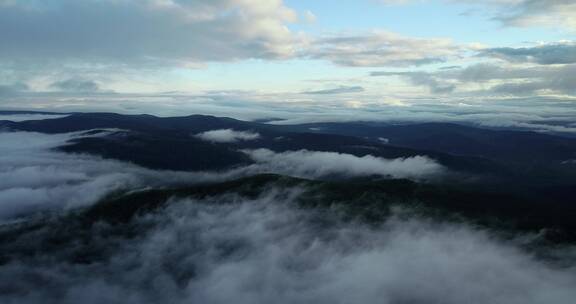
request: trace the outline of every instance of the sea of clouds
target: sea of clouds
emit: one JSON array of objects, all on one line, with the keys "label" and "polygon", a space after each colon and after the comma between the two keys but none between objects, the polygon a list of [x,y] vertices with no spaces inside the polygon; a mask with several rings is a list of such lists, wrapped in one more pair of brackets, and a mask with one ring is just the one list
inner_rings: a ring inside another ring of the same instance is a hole
[{"label": "sea of clouds", "polygon": [[[106,225],[94,225],[89,232],[92,237],[90,245],[72,241],[65,245],[42,251],[40,238],[47,238],[56,233],[75,233],[47,228],[12,240],[8,245],[24,252],[37,250],[35,254],[0,265],[0,302],[8,304],[23,303],[215,303],[400,303],[423,304],[435,303],[454,304],[533,304],[570,303],[576,296],[576,268],[550,264],[536,258],[522,249],[516,241],[504,241],[493,234],[464,224],[437,223],[423,218],[405,216],[394,216],[378,227],[368,227],[358,223],[343,222],[327,210],[305,210],[297,207],[294,202],[299,190],[275,189],[253,200],[229,194],[199,201],[188,199],[172,200],[166,209],[140,217],[132,224],[144,226],[136,238],[114,235]],[[106,252],[105,257],[92,263],[74,262],[70,257],[86,249]]]},{"label": "sea of clouds", "polygon": [[109,130],[100,133],[80,132],[61,134],[46,134],[31,132],[0,132],[0,203],[0,221],[34,212],[82,207],[94,203],[113,191],[141,189],[148,187],[174,186],[192,183],[215,181],[225,178],[216,174],[187,172],[157,171],[147,169],[128,163],[105,159],[96,156],[80,154],[67,154],[57,150],[58,147],[68,144],[70,140],[94,136],[104,136],[121,130]]},{"label": "sea of clouds", "polygon": [[[91,205],[112,192],[216,182],[261,173],[277,173],[309,178],[320,178],[336,175],[354,176],[377,175],[417,179],[434,177],[446,173],[446,169],[425,156],[400,159],[384,159],[371,156],[358,157],[348,154],[302,150],[279,153],[264,149],[242,151],[253,159],[253,164],[223,172],[183,172],[150,170],[131,164],[83,154],[66,154],[56,149],[72,140],[92,136],[112,136],[124,130],[102,130],[98,132],[79,132],[63,134],[45,134],[29,132],[0,132],[0,263],[0,302],[9,304],[22,303],[279,303],[432,303],[511,304],[570,303],[576,296],[576,266],[573,249],[561,249],[562,263],[542,260],[524,249],[528,238],[502,240],[498,234],[461,223],[441,223],[418,216],[393,216],[377,227],[341,220],[329,210],[301,209],[295,202],[300,189],[272,189],[258,197],[250,199],[231,194],[198,200],[173,198],[165,209],[142,215],[128,224],[133,233],[122,233],[127,228],[103,223],[77,227],[67,223],[66,211]],[[64,213],[44,220],[37,212],[54,210]],[[44,224],[29,230],[20,227],[35,227],[36,220]],[[61,244],[50,240],[65,240]]]},{"label": "sea of clouds", "polygon": [[111,192],[142,189],[152,187],[174,187],[202,183],[215,182],[263,173],[274,173],[306,178],[321,178],[333,175],[349,177],[376,175],[416,179],[439,176],[445,172],[445,168],[434,161],[423,156],[403,159],[385,159],[369,156],[359,157],[348,154],[300,150],[277,153],[264,149],[243,151],[253,159],[253,164],[221,172],[194,172],[150,170],[130,163],[101,158],[93,155],[63,153],[56,148],[69,144],[71,140],[95,136],[108,136],[127,131],[117,130],[105,130],[100,132],[78,132],[62,134],[47,134],[31,132],[0,132],[0,214],[0,221],[36,212],[76,208],[93,204]]}]

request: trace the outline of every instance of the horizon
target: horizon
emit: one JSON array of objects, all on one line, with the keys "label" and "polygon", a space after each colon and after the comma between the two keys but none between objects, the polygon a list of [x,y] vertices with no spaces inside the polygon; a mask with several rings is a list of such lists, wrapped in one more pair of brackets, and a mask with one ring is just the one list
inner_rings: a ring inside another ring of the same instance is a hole
[{"label": "horizon", "polygon": [[[365,120],[384,120],[391,115],[403,120],[420,119],[473,121],[484,120],[483,124],[525,126],[529,129],[541,129],[560,122],[567,132],[576,132],[571,120],[576,114],[576,4],[569,1],[493,0],[488,1],[446,0],[399,1],[381,0],[342,1],[335,5],[329,1],[255,1],[229,0],[216,2],[160,0],[133,1],[91,0],[81,1],[59,0],[48,3],[4,0],[0,2],[0,68],[0,109],[69,112],[106,112],[174,116],[180,113],[225,116],[243,119],[287,118],[317,111],[324,120],[339,121],[356,115]],[[418,113],[436,113],[438,117],[419,118]]]}]

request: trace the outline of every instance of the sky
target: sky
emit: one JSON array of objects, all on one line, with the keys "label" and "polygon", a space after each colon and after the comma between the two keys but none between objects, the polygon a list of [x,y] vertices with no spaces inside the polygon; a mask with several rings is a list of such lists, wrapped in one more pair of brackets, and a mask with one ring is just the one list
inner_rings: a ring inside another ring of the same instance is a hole
[{"label": "sky", "polygon": [[[164,115],[213,114],[249,119],[280,117],[294,119],[301,114],[286,115],[291,112],[314,112],[328,120],[358,112],[367,119],[376,112],[396,113],[434,113],[438,107],[451,108],[444,116],[464,111],[462,107],[475,107],[474,113],[487,111],[521,115],[550,114],[532,118],[528,123],[566,121],[576,114],[576,0],[344,0],[340,1],[316,0],[0,0],[0,110],[105,111]],[[499,119],[498,124],[512,123]]]}]

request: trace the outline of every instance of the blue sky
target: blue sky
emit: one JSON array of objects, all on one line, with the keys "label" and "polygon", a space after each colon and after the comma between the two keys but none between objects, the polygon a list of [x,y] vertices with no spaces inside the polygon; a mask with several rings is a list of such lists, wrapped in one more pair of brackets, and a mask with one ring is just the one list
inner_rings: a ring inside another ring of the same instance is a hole
[{"label": "blue sky", "polygon": [[449,37],[459,42],[466,43],[476,42],[501,46],[512,46],[534,41],[551,41],[564,39],[575,36],[563,29],[553,28],[517,28],[505,27],[491,19],[492,17],[489,13],[477,5],[448,3],[444,1],[434,0],[403,5],[385,4],[380,3],[376,0],[340,1],[318,0],[314,1],[296,0],[290,0],[286,2],[291,6],[301,11],[310,10],[318,17],[318,25],[298,27],[303,30],[318,33],[325,31],[345,31],[350,30],[359,31],[373,29],[385,29],[406,35],[420,37]]}]

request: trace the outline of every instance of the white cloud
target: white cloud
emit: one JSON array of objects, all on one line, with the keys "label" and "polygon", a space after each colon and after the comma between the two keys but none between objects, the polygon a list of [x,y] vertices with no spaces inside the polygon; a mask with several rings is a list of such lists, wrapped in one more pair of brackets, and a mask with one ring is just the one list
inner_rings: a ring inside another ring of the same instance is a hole
[{"label": "white cloud", "polygon": [[[296,192],[277,189],[254,199],[231,195],[200,200],[172,200],[166,210],[140,218],[135,224],[141,223],[138,237],[126,238],[112,230],[120,226],[93,225],[89,232],[91,243],[71,242],[69,246],[46,246],[45,238],[54,237],[49,229],[35,231],[5,245],[14,254],[36,252],[32,255],[20,254],[17,260],[0,264],[0,300],[4,303],[58,303],[69,304],[77,302],[122,304],[183,303],[240,303],[302,303],[306,304],[351,303],[367,303],[522,304],[570,303],[576,296],[576,274],[571,266],[559,267],[538,259],[521,248],[517,240],[502,240],[487,232],[461,224],[441,224],[422,219],[411,219],[403,213],[402,219],[392,218],[378,228],[341,222],[332,213],[294,207]],[[103,258],[96,263],[78,263],[69,257],[85,256],[87,251],[95,255],[102,254]],[[58,237],[77,237],[72,230],[54,229]],[[564,250],[566,265],[574,265],[574,255]]]},{"label": "white cloud", "polygon": [[0,121],[3,120],[18,122],[30,120],[35,120],[54,119],[67,117],[69,115],[51,114],[0,114]]},{"label": "white cloud", "polygon": [[227,61],[251,58],[283,58],[292,55],[294,37],[286,25],[297,20],[296,12],[289,8],[280,0],[220,0],[216,1],[194,0],[88,0],[84,1],[60,0],[45,2],[26,0],[22,1],[1,1],[0,6],[0,34],[3,38],[0,59],[5,62],[21,59],[38,64],[49,63],[54,59],[58,63],[79,63],[83,65],[99,63],[119,63],[123,65],[132,63],[162,65],[172,64],[181,65],[198,62],[217,61]]},{"label": "white cloud", "polygon": [[[376,175],[418,179],[425,178],[433,178],[445,172],[445,168],[428,158],[419,156],[405,159],[383,159],[371,156],[357,157],[352,155],[328,152],[300,151],[277,153],[263,149],[245,152],[255,160],[254,164],[222,172],[182,172],[149,170],[129,163],[103,159],[97,156],[63,153],[54,149],[67,144],[69,140],[93,136],[104,136],[116,132],[126,132],[121,130],[109,130],[104,132],[88,135],[83,132],[60,134],[45,134],[29,132],[0,132],[0,212],[0,222],[17,217],[44,211],[55,211],[66,210],[90,205],[112,192],[139,189],[150,187],[180,186],[193,184],[228,180],[261,173],[272,173],[292,175],[311,179],[336,175],[346,177]],[[232,138],[219,136],[219,140]],[[249,138],[255,138],[252,132]]]},{"label": "white cloud", "polygon": [[262,173],[286,174],[308,178],[326,177],[328,175],[339,175],[344,177],[374,175],[413,178],[430,178],[444,172],[444,168],[435,162],[425,157],[387,160],[370,156],[356,157],[352,155],[327,152],[300,151],[277,153],[267,150],[246,151],[257,163],[223,172],[182,172],[149,170],[129,163],[105,159],[95,156],[79,154],[69,154],[57,151],[56,148],[67,144],[70,140],[93,136],[106,136],[115,132],[126,132],[121,130],[109,130],[89,135],[83,132],[60,134],[45,134],[29,132],[0,132],[0,214],[0,221],[43,211],[65,210],[89,205],[94,203],[112,191],[139,189],[149,187],[179,186],[226,180]]},{"label": "white cloud", "polygon": [[342,33],[337,35],[318,38],[311,41],[307,49],[303,51],[302,56],[317,59],[321,59],[330,61],[337,65],[361,67],[396,66],[411,66],[442,62],[457,57],[465,52],[469,47],[456,45],[451,39],[443,38],[418,38],[408,37],[388,31],[378,30],[369,33],[353,34]]},{"label": "white cloud", "polygon": [[[186,185],[202,182],[218,181],[241,176],[245,172],[241,170],[224,173],[157,171],[118,161],[102,159],[96,156],[63,153],[55,150],[59,146],[66,145],[69,140],[92,136],[103,136],[108,133],[87,135],[80,132],[64,134],[46,134],[27,132],[0,132],[0,203],[0,221],[14,217],[44,211],[67,209],[90,205],[114,190],[132,190],[137,188]],[[117,130],[111,130],[107,132],[122,132]]]},{"label": "white cloud", "polygon": [[421,179],[437,177],[447,172],[445,168],[430,158],[423,156],[393,159],[385,159],[368,155],[361,157],[349,154],[330,152],[324,152],[303,150],[278,153],[265,149],[244,151],[257,163],[260,171],[267,171],[299,177],[310,178],[317,178],[333,176],[344,176],[348,177],[377,175],[398,178],[404,178]]},{"label": "white cloud", "polygon": [[[555,132],[560,127],[566,127],[563,133],[576,133],[576,128],[572,125],[576,112],[576,96],[558,95],[531,96],[523,95],[516,96],[501,94],[489,94],[480,91],[464,92],[459,88],[450,95],[434,96],[427,93],[400,95],[375,93],[370,91],[362,92],[361,96],[350,94],[320,95],[308,95],[287,92],[267,93],[248,91],[217,94],[209,92],[196,95],[181,94],[175,95],[127,95],[62,98],[51,96],[41,96],[34,98],[20,98],[5,103],[4,109],[30,109],[38,111],[61,112],[114,112],[124,114],[152,114],[162,116],[179,116],[185,114],[201,114],[230,117],[245,120],[264,119],[274,124],[292,124],[322,122],[351,122],[366,121],[395,123],[418,122],[448,122],[470,124],[480,124],[489,119],[522,124],[522,130],[546,130]],[[481,89],[485,80],[480,71],[499,73],[499,69],[486,67],[478,70],[478,77],[471,75],[466,76],[466,86],[476,78]],[[519,71],[517,77],[533,77]],[[488,82],[483,89],[492,87]]]},{"label": "white cloud", "polygon": [[533,66],[529,65],[519,65],[487,63],[481,63],[462,68],[457,68],[432,72],[415,71],[409,72],[373,72],[371,76],[401,76],[407,78],[413,85],[429,87],[432,93],[449,93],[467,86],[462,92],[467,92],[472,95],[492,94],[513,96],[555,94],[562,94],[576,96],[576,64],[554,64]]},{"label": "white cloud", "polygon": [[[498,21],[507,26],[526,27],[541,26],[559,28],[570,31],[576,30],[576,3],[572,0],[484,0],[480,1],[476,0],[444,0],[446,3],[467,4],[475,6],[482,6],[492,11],[494,15],[493,19]],[[399,5],[413,3],[421,3],[430,2],[430,0],[379,0],[379,2],[386,4]]]},{"label": "white cloud", "polygon": [[231,129],[222,129],[218,130],[214,130],[208,131],[201,133],[195,135],[196,137],[206,141],[217,143],[233,143],[241,141],[249,141],[256,140],[260,138],[260,134],[256,132],[248,131],[238,131]]},{"label": "white cloud", "polygon": [[518,0],[514,1],[508,1],[512,4],[504,3],[505,4],[501,13],[496,19],[507,25],[524,27],[531,26],[541,26],[559,28],[571,31],[576,30],[576,3],[572,0]]}]

